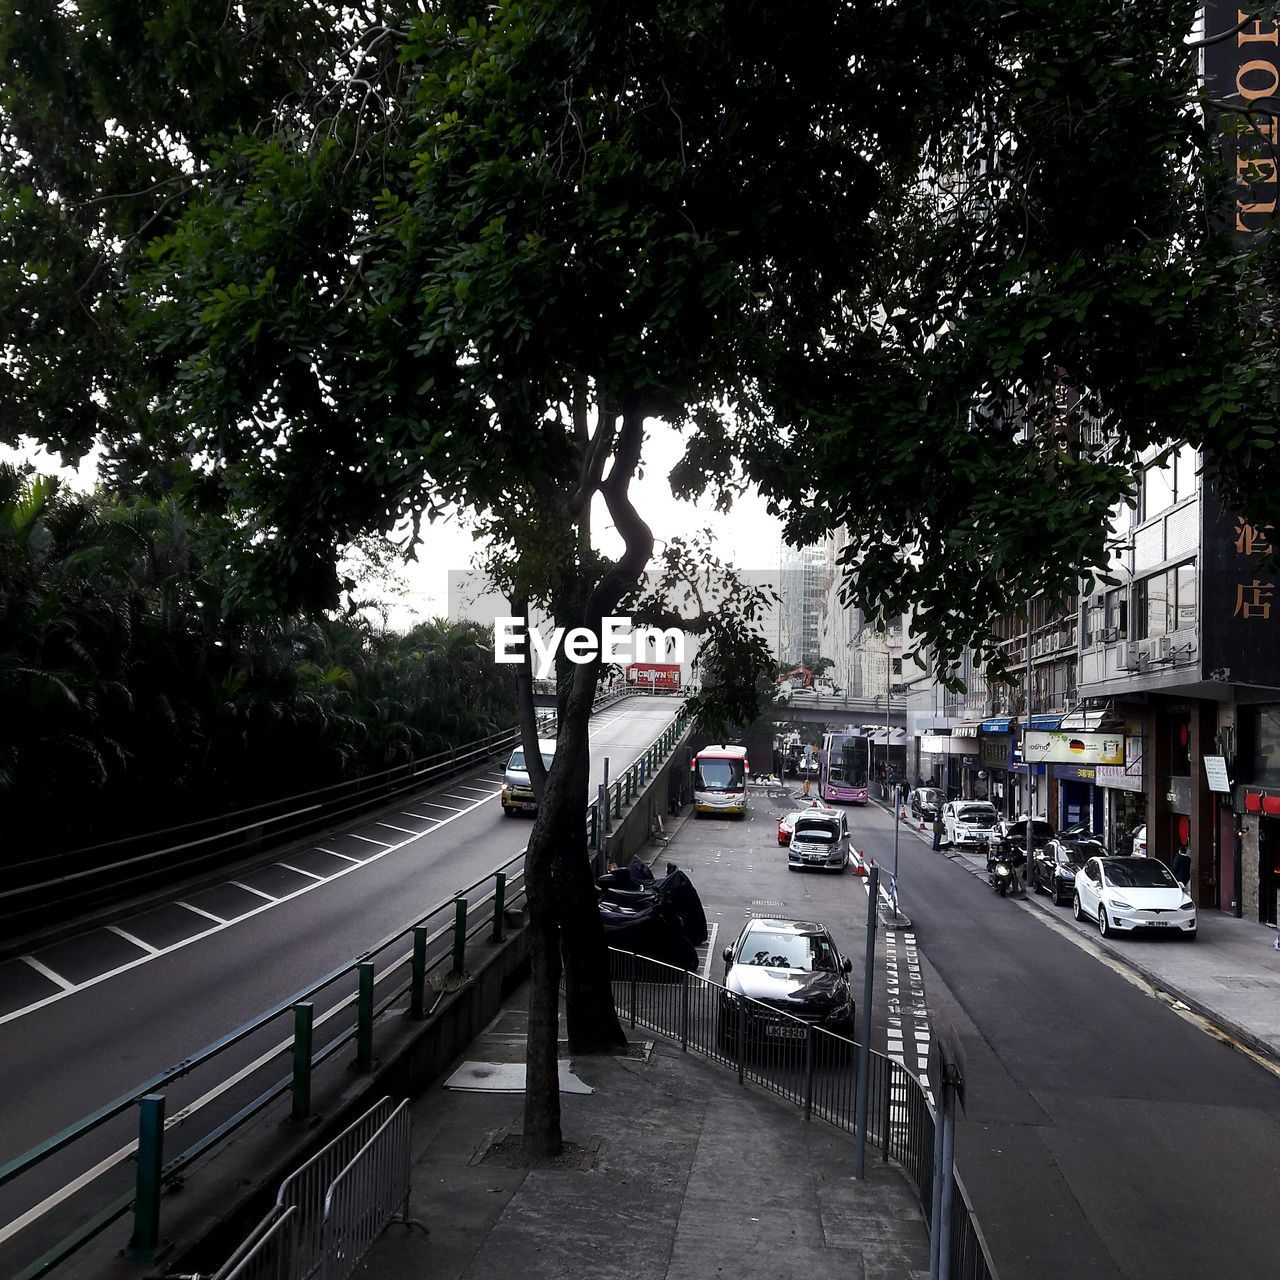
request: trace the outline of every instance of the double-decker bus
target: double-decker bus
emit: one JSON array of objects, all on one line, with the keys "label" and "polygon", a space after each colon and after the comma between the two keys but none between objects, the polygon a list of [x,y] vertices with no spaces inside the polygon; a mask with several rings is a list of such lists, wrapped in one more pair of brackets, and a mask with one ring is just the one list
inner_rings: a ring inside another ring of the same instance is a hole
[{"label": "double-decker bus", "polygon": [[745,747],[736,745],[710,745],[698,752],[691,762],[694,809],[695,813],[736,814],[745,816],[747,805],[747,776],[749,764]]},{"label": "double-decker bus", "polygon": [[679,664],[633,663],[626,667],[626,684],[638,687],[677,693],[681,687],[681,669]]},{"label": "double-decker bus", "polygon": [[868,804],[869,738],[863,729],[847,729],[842,731],[824,733],[820,761],[819,794],[823,800],[862,804]]}]

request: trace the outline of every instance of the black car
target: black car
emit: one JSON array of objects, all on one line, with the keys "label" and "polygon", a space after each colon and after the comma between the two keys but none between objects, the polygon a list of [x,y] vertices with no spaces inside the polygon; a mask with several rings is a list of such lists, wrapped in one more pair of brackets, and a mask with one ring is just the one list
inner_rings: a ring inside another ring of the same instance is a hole
[{"label": "black car", "polygon": [[945,801],[942,791],[938,788],[924,787],[919,787],[910,792],[909,805],[912,816],[920,820],[932,820],[938,816]]},{"label": "black car", "polygon": [[[1025,852],[1027,819],[1002,820],[996,827],[996,838],[1008,848],[1015,847]],[[1042,849],[1055,837],[1055,830],[1051,823],[1042,819],[1032,819],[1032,838],[1034,851]]]},{"label": "black car", "polygon": [[810,921],[765,918],[749,920],[733,946],[724,949],[725,975],[719,1013],[719,1039],[725,1049],[737,1044],[738,1031],[745,1021],[748,1045],[804,1039],[808,1025],[843,1034],[853,1034],[856,1010],[848,977],[852,962],[841,957],[827,928]]},{"label": "black car", "polygon": [[1048,893],[1056,905],[1067,905],[1073,900],[1076,873],[1090,858],[1107,856],[1107,851],[1101,843],[1090,836],[1071,837],[1061,835],[1046,841],[1044,846],[1035,848],[1032,870],[1032,880],[1035,891]]}]

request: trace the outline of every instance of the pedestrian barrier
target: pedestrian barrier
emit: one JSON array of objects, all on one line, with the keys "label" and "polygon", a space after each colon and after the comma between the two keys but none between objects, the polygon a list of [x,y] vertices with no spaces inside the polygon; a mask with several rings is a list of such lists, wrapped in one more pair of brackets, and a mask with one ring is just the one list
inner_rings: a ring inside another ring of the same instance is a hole
[{"label": "pedestrian barrier", "polygon": [[410,1112],[405,1100],[385,1120],[332,1182],[324,1198],[321,1280],[346,1280],[389,1222],[398,1217],[408,1223],[408,1201],[410,1190]]},{"label": "pedestrian barrier", "polygon": [[[742,997],[696,974],[631,952],[611,948],[611,977],[615,1006],[624,1023],[670,1036],[685,1051],[692,1050],[736,1070],[740,1083],[752,1082],[801,1107],[806,1120],[815,1116],[852,1135],[855,1131],[857,1066],[862,1049],[851,1039],[822,1028],[764,1002]],[[914,1186],[926,1223],[930,1220],[933,1190],[935,1116],[922,1082],[900,1063],[873,1050],[868,1057],[869,1100],[865,1139],[881,1149],[883,1159],[896,1161]],[[957,1175],[952,1182],[950,1280],[995,1280],[996,1274],[971,1206]]]},{"label": "pedestrian barrier", "polygon": [[279,1212],[294,1211],[298,1222],[297,1275],[300,1279],[311,1276],[320,1269],[323,1255],[322,1242],[326,1197],[334,1181],[392,1114],[392,1100],[387,1096],[379,1101],[284,1180],[277,1195],[276,1208]]},{"label": "pedestrian barrier", "polygon": [[296,1280],[298,1210],[292,1206],[285,1208],[276,1205],[233,1254],[212,1276],[210,1280]]}]

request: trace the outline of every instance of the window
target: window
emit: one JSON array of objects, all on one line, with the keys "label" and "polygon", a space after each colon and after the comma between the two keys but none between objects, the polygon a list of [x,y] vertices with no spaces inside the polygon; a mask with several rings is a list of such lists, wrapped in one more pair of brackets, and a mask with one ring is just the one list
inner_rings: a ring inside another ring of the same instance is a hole
[{"label": "window", "polygon": [[1143,472],[1141,518],[1145,522],[1176,503],[1196,494],[1198,481],[1198,459],[1194,447],[1184,444],[1160,462],[1149,467]]},{"label": "window", "polygon": [[1106,593],[1104,616],[1104,626],[1117,631],[1123,638],[1127,633],[1128,609],[1124,591],[1118,588],[1110,590]]},{"label": "window", "polygon": [[1280,706],[1260,706],[1255,708],[1242,708],[1243,722],[1242,727],[1251,746],[1252,769],[1250,778],[1253,782],[1264,785],[1280,785]]},{"label": "window", "polygon": [[1195,562],[1191,561],[1160,572],[1138,582],[1135,588],[1135,608],[1138,626],[1138,638],[1158,637],[1182,629],[1193,629],[1196,621],[1197,572]]}]

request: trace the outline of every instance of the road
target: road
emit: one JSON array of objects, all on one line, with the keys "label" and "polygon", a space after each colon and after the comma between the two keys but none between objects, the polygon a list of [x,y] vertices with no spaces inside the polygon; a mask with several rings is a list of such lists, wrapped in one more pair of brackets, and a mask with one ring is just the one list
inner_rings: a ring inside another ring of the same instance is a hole
[{"label": "road", "polygon": [[[123,908],[117,922],[0,965],[0,1032],[6,1045],[0,1064],[0,1162],[12,1158],[157,1072],[189,1056],[334,969],[519,853],[528,835],[528,820],[504,817],[497,798],[502,769],[490,768],[440,784],[343,832],[322,836],[254,869],[241,869],[225,882],[134,914]],[[637,758],[676,715],[674,700],[633,698],[603,709],[591,722],[592,777],[601,781],[606,756],[614,777]],[[135,1117],[127,1115],[43,1165],[37,1174],[0,1192],[0,1225],[132,1138]],[[169,1115],[279,1036],[250,1039],[217,1061],[216,1076],[195,1074],[170,1090]],[[8,1241],[0,1226],[0,1274],[12,1274],[13,1249],[25,1259],[57,1237],[53,1220],[34,1223]]]},{"label": "road", "polygon": [[[899,894],[918,941],[924,994],[933,1024],[953,1030],[966,1056],[968,1098],[957,1128],[956,1159],[1003,1280],[1167,1280],[1267,1276],[1275,1272],[1274,1196],[1280,1184],[1280,1080],[1170,1007],[1070,921],[1068,912],[1000,898],[961,863],[938,854],[905,827],[901,831]],[[877,808],[849,811],[856,843],[885,864],[892,860],[892,818]],[[1134,948],[1191,945],[1175,938],[1125,939]]]}]

